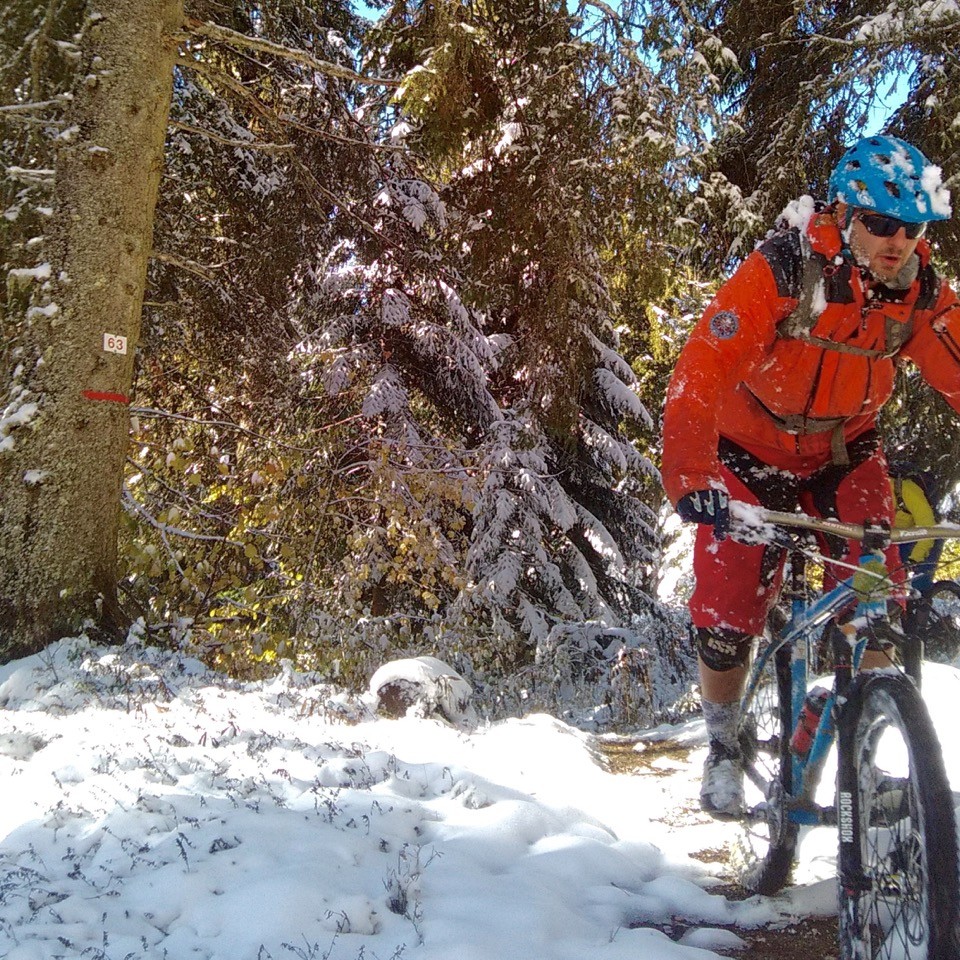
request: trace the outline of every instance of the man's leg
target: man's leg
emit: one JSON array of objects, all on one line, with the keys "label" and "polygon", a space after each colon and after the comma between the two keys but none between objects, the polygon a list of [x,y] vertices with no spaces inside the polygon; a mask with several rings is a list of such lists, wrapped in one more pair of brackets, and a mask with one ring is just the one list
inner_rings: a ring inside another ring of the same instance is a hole
[{"label": "man's leg", "polygon": [[[710,527],[701,526],[697,531],[694,552],[695,589],[689,605],[697,631],[702,706],[710,745],[701,788],[701,806],[715,816],[738,817],[743,805],[742,771],[738,738],[739,708],[753,637],[763,632],[768,611],[780,590],[783,555],[779,548],[742,544],[731,538],[716,543]],[[762,462],[729,442],[721,441],[721,474],[731,499],[781,510],[795,506],[799,483],[798,478]]]},{"label": "man's leg", "polygon": [[742,695],[748,669],[746,664],[736,666],[730,669],[720,671],[711,669],[700,657],[699,662],[699,670],[701,694],[703,698],[715,703],[722,703],[739,702]]},{"label": "man's leg", "polygon": [[700,627],[698,632],[701,704],[709,741],[709,752],[705,762],[700,794],[701,809],[718,818],[735,818],[741,814],[743,807],[742,763],[738,732],[740,715],[739,704],[748,667],[747,663],[752,639],[748,634],[724,628]]}]

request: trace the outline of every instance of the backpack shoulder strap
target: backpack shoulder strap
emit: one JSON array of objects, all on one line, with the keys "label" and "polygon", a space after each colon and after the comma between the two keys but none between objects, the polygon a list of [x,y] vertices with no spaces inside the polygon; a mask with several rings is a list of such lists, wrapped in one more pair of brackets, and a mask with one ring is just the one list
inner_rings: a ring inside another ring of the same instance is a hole
[{"label": "backpack shoulder strap", "polygon": [[816,310],[818,297],[825,306],[825,295],[823,281],[824,258],[814,252],[809,240],[803,231],[798,231],[800,263],[801,267],[800,271],[797,307],[778,325],[777,336],[786,339],[810,339],[811,333],[823,308]]},{"label": "backpack shoulder strap", "polygon": [[920,284],[920,289],[916,303],[917,309],[930,310],[935,306],[941,287],[941,278],[929,262],[920,272],[919,276]]},{"label": "backpack shoulder strap", "polygon": [[916,304],[908,317],[905,321],[898,321],[888,316],[886,317],[885,334],[885,349],[881,355],[887,357],[895,356],[907,341],[912,337],[914,328],[914,317],[917,309]]}]

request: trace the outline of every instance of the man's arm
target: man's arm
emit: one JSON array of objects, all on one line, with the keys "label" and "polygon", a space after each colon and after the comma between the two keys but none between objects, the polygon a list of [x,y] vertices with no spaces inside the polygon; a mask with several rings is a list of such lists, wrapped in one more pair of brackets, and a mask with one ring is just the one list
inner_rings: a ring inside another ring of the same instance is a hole
[{"label": "man's arm", "polygon": [[721,488],[717,450],[719,435],[719,418],[724,399],[764,357],[775,339],[777,322],[796,304],[780,298],[772,271],[763,254],[754,252],[719,291],[692,332],[682,351],[670,383],[665,406],[662,473],[665,490],[674,504],[686,494],[695,491]]},{"label": "man's arm", "polygon": [[[933,526],[936,522],[936,517],[932,507],[919,484],[905,476],[901,482],[901,495],[904,505],[909,512],[911,519],[911,527]],[[916,563],[920,562],[928,556],[934,545],[934,541],[930,538],[916,542],[912,547],[909,554],[910,561]]]},{"label": "man's arm", "polygon": [[916,324],[914,334],[901,351],[902,355],[916,364],[925,380],[947,400],[956,411],[960,412],[960,302],[949,284],[942,280],[936,303]]}]

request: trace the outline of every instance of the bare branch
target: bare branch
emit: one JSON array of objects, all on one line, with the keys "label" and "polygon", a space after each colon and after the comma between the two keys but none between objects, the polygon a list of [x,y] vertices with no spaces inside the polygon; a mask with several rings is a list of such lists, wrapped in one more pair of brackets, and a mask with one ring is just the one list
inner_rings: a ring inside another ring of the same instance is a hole
[{"label": "bare branch", "polygon": [[27,168],[16,166],[11,166],[6,168],[5,172],[8,177],[18,182],[30,185],[52,185],[55,178],[55,172],[53,169],[37,168]]},{"label": "bare branch", "polygon": [[175,121],[170,124],[176,129],[199,135],[225,146],[237,148],[250,149],[273,153],[289,151],[295,149],[295,144],[277,144],[226,138],[212,131],[196,127],[180,122]]},{"label": "bare branch", "polygon": [[[297,446],[249,429],[229,420],[213,420],[179,414],[153,408],[133,407],[130,411],[131,415],[152,418],[162,418],[186,422],[199,426],[210,426],[232,430],[284,449],[302,453],[310,454],[315,452],[315,448]],[[329,426],[333,428],[347,422],[351,419],[361,419],[360,414],[354,417]]]},{"label": "bare branch", "polygon": [[0,106],[0,113],[23,113],[46,109],[52,107],[62,105],[62,100],[55,99],[50,100],[7,105]]},{"label": "bare branch", "polygon": [[216,282],[216,279],[210,271],[220,269],[224,265],[202,265],[170,253],[153,250],[150,255],[152,259],[183,269],[210,282]]},{"label": "bare branch", "polygon": [[39,27],[29,33],[25,38],[22,44],[0,68],[0,75],[3,75],[13,70],[22,58],[31,51],[39,33]]},{"label": "bare branch", "polygon": [[403,147],[399,145],[377,143],[370,141],[347,137],[304,124],[288,116],[280,114],[265,104],[250,90],[235,78],[206,61],[182,56],[177,59],[178,66],[193,70],[207,77],[214,83],[219,83],[246,101],[262,117],[273,126],[284,125],[316,137],[376,151],[403,151]]},{"label": "bare branch", "polygon": [[310,135],[351,146],[356,146],[377,151],[403,152],[406,148],[399,144],[384,144],[371,141],[347,137],[301,123],[287,116],[279,115],[278,121]]},{"label": "bare branch", "polygon": [[379,228],[370,223],[356,212],[349,203],[340,198],[321,184],[310,168],[294,157],[295,164],[303,176],[319,194],[325,197],[334,207],[339,209],[370,233],[371,236],[376,237],[389,246],[394,246]]},{"label": "bare branch", "polygon": [[49,38],[49,34],[52,29],[59,6],[59,0],[49,0],[45,15],[32,45],[30,54],[31,74],[31,92],[34,99],[39,101],[39,92],[41,88],[41,79],[45,56],[46,42]]},{"label": "bare branch", "polygon": [[219,536],[196,533],[160,522],[142,505],[137,502],[128,489],[124,487],[122,494],[124,508],[132,515],[138,515],[145,519],[150,525],[160,531],[166,547],[177,566],[179,572],[183,575],[183,571],[173,556],[173,552],[166,538],[168,534],[192,540],[224,543],[231,546],[240,547],[245,546],[242,542]]},{"label": "bare branch", "polygon": [[176,61],[178,66],[195,71],[226,87],[250,103],[261,116],[271,116],[270,112],[258,98],[239,81],[222,70],[201,59],[187,57],[180,55]]},{"label": "bare branch", "polygon": [[317,59],[305,51],[289,47],[259,38],[248,36],[213,23],[187,19],[191,35],[204,37],[226,44],[235,48],[248,49],[268,54],[303,65],[319,73],[365,85],[399,87],[400,82],[394,79],[365,77],[348,68],[328,61]]},{"label": "bare branch", "polygon": [[601,14],[605,16],[611,21],[615,23],[620,23],[624,22],[622,16],[609,5],[601,0],[585,0],[583,7],[593,7],[600,11]]}]

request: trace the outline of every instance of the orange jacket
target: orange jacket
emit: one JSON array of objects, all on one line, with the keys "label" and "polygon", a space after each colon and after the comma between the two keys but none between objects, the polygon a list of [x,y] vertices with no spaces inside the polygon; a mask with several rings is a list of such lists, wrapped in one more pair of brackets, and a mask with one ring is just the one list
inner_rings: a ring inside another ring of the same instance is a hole
[{"label": "orange jacket", "polygon": [[[831,461],[840,435],[848,442],[874,426],[878,412],[893,390],[896,358],[845,353],[799,339],[778,337],[778,325],[797,308],[805,262],[796,232],[777,235],[752,253],[716,295],[684,346],[668,389],[664,418],[663,485],[673,503],[690,491],[721,487],[717,450],[721,434],[767,463],[803,474]],[[930,248],[924,239],[918,244],[919,276],[896,300],[868,295],[858,268],[841,258],[842,240],[833,215],[822,212],[811,219],[806,232],[812,252],[826,265],[813,314],[822,309],[810,334],[817,338],[869,350],[885,350],[888,324],[912,321],[912,332],[898,354],[915,362],[926,381],[960,412],[960,303],[952,289],[929,266]]]}]

